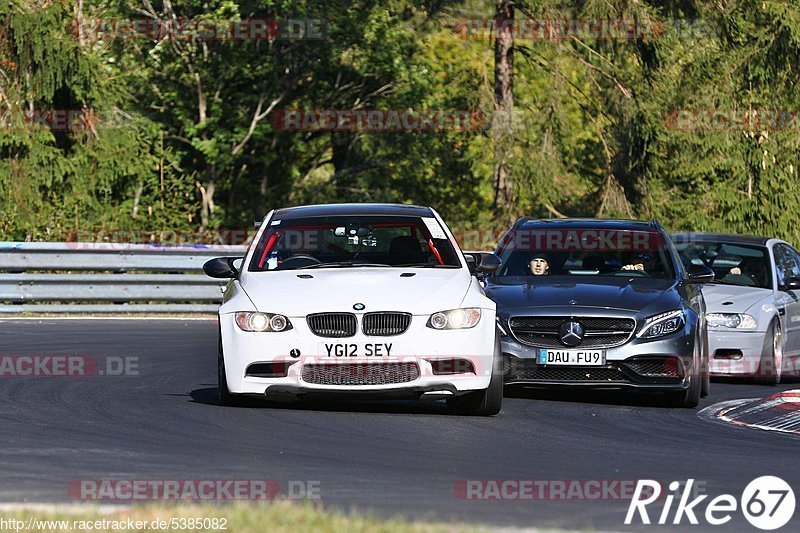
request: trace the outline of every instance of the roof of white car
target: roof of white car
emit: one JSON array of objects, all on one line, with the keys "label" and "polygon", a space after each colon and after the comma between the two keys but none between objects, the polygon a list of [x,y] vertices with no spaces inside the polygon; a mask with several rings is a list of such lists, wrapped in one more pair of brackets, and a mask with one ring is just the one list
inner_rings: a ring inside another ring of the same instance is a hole
[{"label": "roof of white car", "polygon": [[283,220],[310,217],[359,215],[388,215],[411,216],[429,217],[433,216],[431,208],[414,205],[378,203],[342,203],[338,204],[326,204],[299,206],[279,209],[274,212],[273,219]]}]

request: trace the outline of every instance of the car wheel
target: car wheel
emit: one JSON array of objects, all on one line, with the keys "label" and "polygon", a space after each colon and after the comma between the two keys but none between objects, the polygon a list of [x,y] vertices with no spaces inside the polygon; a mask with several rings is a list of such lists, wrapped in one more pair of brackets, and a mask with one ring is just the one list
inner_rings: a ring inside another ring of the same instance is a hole
[{"label": "car wheel", "polygon": [[702,392],[704,378],[702,374],[702,350],[699,339],[695,338],[695,343],[691,369],[689,375],[689,386],[686,390],[667,393],[667,404],[674,407],[689,408],[695,408],[699,403]]},{"label": "car wheel", "polygon": [[776,385],[781,382],[783,359],[783,337],[779,322],[774,318],[765,337],[764,346],[762,350],[762,355],[755,380],[757,383],[767,385]]},{"label": "car wheel", "polygon": [[448,406],[450,410],[457,414],[469,416],[492,416],[498,414],[502,408],[503,390],[503,378],[501,366],[502,361],[499,335],[496,335],[495,352],[493,356],[490,382],[487,389],[473,392],[448,400]]},{"label": "car wheel", "polygon": [[221,335],[220,336],[218,358],[218,400],[222,405],[231,406],[238,406],[242,404],[241,398],[239,395],[231,393],[228,387],[222,346]]}]

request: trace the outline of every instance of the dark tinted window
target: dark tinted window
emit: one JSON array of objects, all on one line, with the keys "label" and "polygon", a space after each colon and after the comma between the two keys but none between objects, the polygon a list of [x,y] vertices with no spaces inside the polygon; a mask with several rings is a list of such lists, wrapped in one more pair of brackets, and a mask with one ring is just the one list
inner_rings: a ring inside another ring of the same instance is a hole
[{"label": "dark tinted window", "polygon": [[[675,270],[667,244],[659,232],[595,228],[544,229],[539,227],[522,227],[507,233],[497,250],[504,263],[496,276],[523,276],[546,275],[571,276],[615,276],[675,278]],[[542,262],[546,262],[546,271],[542,273]]]},{"label": "dark tinted window", "polygon": [[713,269],[715,273],[715,279],[714,283],[721,284],[747,286],[772,289],[771,272],[766,246],[764,246],[715,241],[694,241],[689,239],[674,244],[685,267],[691,264],[705,265]]}]

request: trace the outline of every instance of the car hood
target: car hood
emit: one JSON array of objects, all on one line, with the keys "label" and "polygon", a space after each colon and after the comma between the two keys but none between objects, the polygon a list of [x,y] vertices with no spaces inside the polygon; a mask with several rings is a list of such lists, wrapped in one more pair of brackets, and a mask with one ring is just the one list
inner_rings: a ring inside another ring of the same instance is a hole
[{"label": "car hood", "polygon": [[744,313],[749,309],[765,300],[769,300],[772,296],[773,292],[769,289],[738,286],[719,284],[707,284],[703,286],[703,292],[707,308],[707,312],[714,313]]},{"label": "car hood", "polygon": [[419,315],[459,307],[467,292],[472,278],[467,269],[397,268],[351,268],[298,270],[249,273],[242,279],[242,287],[258,310],[262,312],[279,313],[291,317],[301,317],[311,313],[328,312],[353,312],[356,303],[365,305],[364,312],[377,311],[399,311]]},{"label": "car hood", "polygon": [[498,304],[498,314],[505,310],[525,308],[560,307],[566,306],[595,307],[649,313],[657,313],[665,310],[681,308],[681,299],[676,287],[678,282],[674,280],[636,278],[631,281],[625,277],[601,277],[585,278],[548,276],[547,278],[519,277],[491,278],[486,287],[487,295]]}]

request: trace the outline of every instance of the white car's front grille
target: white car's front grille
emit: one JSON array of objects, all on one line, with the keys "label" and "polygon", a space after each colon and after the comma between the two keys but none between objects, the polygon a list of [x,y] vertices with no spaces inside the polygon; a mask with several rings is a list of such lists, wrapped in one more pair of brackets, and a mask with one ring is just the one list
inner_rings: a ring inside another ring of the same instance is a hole
[{"label": "white car's front grille", "polygon": [[365,335],[370,336],[390,336],[399,335],[405,332],[411,323],[412,315],[407,313],[393,312],[376,312],[374,313],[367,313],[363,318],[362,329]]},{"label": "white car's front grille", "polygon": [[355,315],[351,313],[319,313],[307,316],[307,322],[312,332],[317,336],[333,338],[342,338],[354,336],[357,330],[357,320]]},{"label": "white car's front grille", "polygon": [[[312,332],[317,336],[333,338],[342,338],[354,336],[358,329],[358,321],[356,315],[349,313],[319,313],[307,316],[307,322]],[[368,336],[395,336],[405,333],[411,323],[412,315],[408,313],[396,312],[375,312],[365,314],[362,321],[362,332]]]}]

